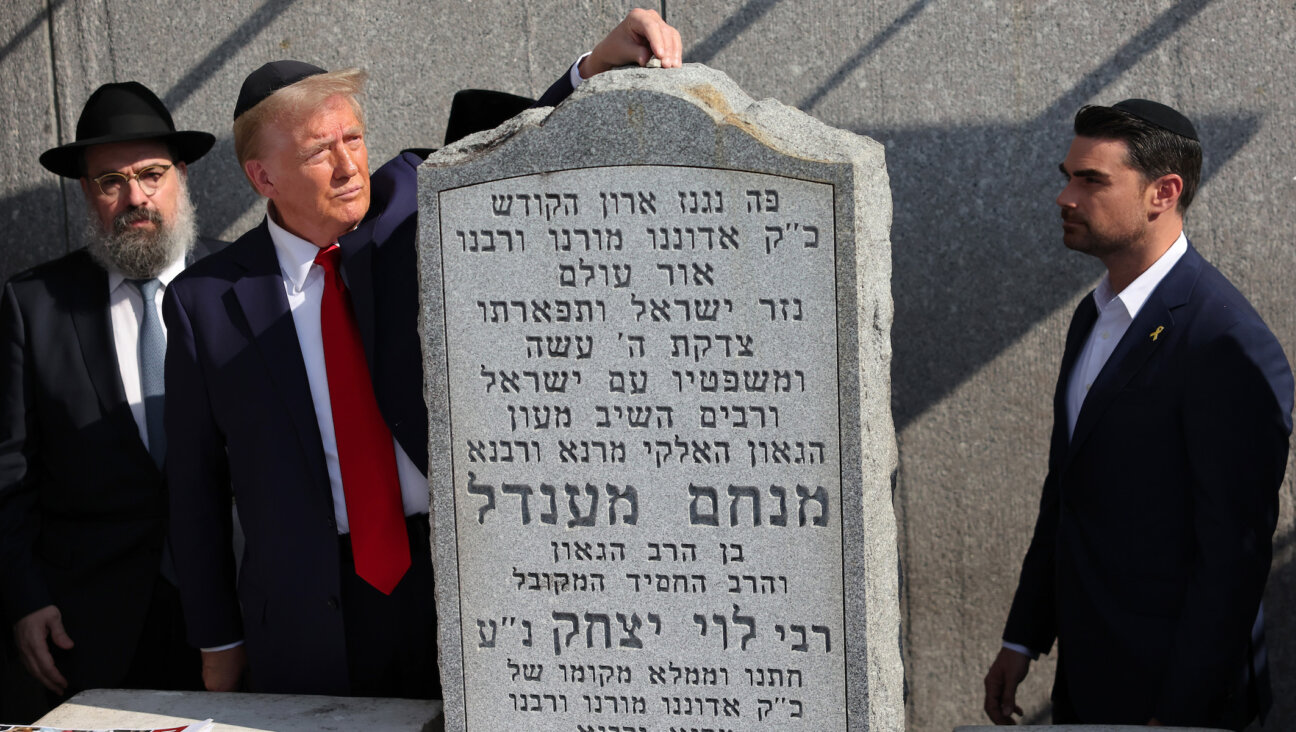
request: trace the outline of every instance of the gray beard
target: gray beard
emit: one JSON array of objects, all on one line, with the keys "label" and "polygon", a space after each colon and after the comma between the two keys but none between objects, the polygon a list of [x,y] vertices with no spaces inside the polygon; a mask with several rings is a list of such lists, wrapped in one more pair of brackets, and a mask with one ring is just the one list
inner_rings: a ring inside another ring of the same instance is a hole
[{"label": "gray beard", "polygon": [[[173,263],[182,259],[192,250],[197,238],[195,217],[187,186],[181,177],[175,215],[171,221],[164,221],[155,209],[138,208],[125,211],[113,220],[111,231],[106,231],[89,205],[86,206],[88,239],[87,249],[94,260],[109,271],[116,271],[130,279],[152,279]],[[137,230],[129,226],[133,221],[152,220],[156,228],[149,230]]]}]

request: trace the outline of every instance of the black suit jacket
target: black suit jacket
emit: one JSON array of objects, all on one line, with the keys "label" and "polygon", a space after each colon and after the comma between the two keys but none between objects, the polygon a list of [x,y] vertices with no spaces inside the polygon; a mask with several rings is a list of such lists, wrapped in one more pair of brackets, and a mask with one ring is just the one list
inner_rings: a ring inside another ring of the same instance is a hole
[{"label": "black suit jacket", "polygon": [[[338,538],[324,455],[305,369],[273,244],[264,222],[217,255],[189,268],[168,287],[163,308],[168,329],[167,390],[168,477],[171,484],[172,545],[190,642],[201,649],[246,640],[252,691],[342,694],[349,692],[340,593]],[[231,486],[245,541],[236,590],[228,510]]]},{"label": "black suit jacket", "polygon": [[[122,385],[108,307],[107,274],[83,249],[15,276],[5,285],[0,312],[0,385],[4,395],[0,411],[0,588],[6,624],[47,605],[57,605],[75,648],[60,659],[60,669],[74,689],[119,685],[131,663],[160,565],[165,528],[166,500],[163,477],[141,440]],[[193,256],[202,256],[225,245],[217,240],[199,239]]]},{"label": "black suit jacket", "polygon": [[1251,632],[1268,573],[1291,426],[1293,380],[1281,346],[1243,296],[1190,246],[1149,298],[1090,389],[1071,438],[1067,438],[1066,393],[1072,369],[1097,316],[1091,296],[1081,302],[1072,321],[1056,390],[1049,466],[1033,540],[1026,557],[1003,639],[1042,652],[1059,640],[1059,686],[1083,722],[1142,724],[1154,716],[1166,724],[1236,726],[1266,693],[1252,666]]}]

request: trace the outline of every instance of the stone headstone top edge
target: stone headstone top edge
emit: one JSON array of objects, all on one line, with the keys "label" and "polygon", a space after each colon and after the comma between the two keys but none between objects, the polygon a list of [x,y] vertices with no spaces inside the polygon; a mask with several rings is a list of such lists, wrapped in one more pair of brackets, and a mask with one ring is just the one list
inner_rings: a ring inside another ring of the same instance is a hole
[{"label": "stone headstone top edge", "polygon": [[660,95],[680,99],[684,109],[700,111],[710,116],[718,127],[742,132],[773,152],[820,164],[857,164],[867,161],[882,161],[881,144],[865,136],[829,126],[811,115],[773,99],[755,100],[744,92],[722,71],[700,64],[685,64],[681,69],[653,69],[627,68],[612,70],[584,82],[560,106],[529,109],[494,129],[474,134],[434,153],[424,164],[425,168],[453,167],[521,141],[524,136],[542,131],[549,121],[580,113],[580,108],[592,97],[611,93],[645,97]]}]

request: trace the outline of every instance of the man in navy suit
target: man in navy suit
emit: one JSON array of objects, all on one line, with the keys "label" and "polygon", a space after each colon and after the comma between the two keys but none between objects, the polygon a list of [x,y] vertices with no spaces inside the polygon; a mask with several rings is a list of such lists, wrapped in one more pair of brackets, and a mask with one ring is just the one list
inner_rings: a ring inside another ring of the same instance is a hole
[{"label": "man in navy suit", "polygon": [[1066,246],[1101,259],[1107,271],[1095,291],[1081,301],[1071,322],[1054,401],[1054,428],[1039,514],[1004,633],[1004,647],[985,678],[985,712],[996,724],[1012,724],[1017,686],[1026,675],[1031,658],[1058,643],[1058,668],[1053,690],[1054,723],[1168,724],[1239,729],[1268,709],[1270,693],[1264,656],[1261,599],[1268,573],[1291,426],[1293,379],[1283,349],[1247,300],[1183,237],[1183,218],[1200,178],[1201,150],[1196,131],[1184,115],[1153,101],[1131,99],[1110,107],[1086,106],[1075,116],[1075,138],[1060,168],[1068,183],[1058,197]]},{"label": "man in navy suit", "polygon": [[[173,548],[191,641],[203,650],[203,677],[208,690],[237,689],[244,671],[253,691],[429,697],[440,697],[435,657],[436,631],[428,528],[427,416],[422,399],[422,361],[417,331],[415,153],[403,153],[370,177],[362,112],[356,99],[364,75],[354,70],[329,73],[301,62],[272,62],[252,73],[241,88],[234,123],[235,150],[250,184],[269,201],[266,219],[223,252],[183,275],[168,292],[164,309],[172,340],[167,359],[167,415]],[[560,100],[582,76],[656,56],[668,67],[680,65],[679,34],[652,11],[635,10],[546,94],[542,104]],[[231,560],[228,504],[232,487],[246,542],[237,588]]]},{"label": "man in navy suit", "polygon": [[[166,450],[162,428],[162,354],[166,346],[159,313],[162,291],[189,261],[224,245],[198,236],[186,185],[187,167],[210,150],[215,137],[200,131],[177,131],[163,103],[141,83],[105,83],[90,96],[77,123],[76,140],[43,153],[39,162],[57,175],[79,180],[87,212],[89,246],[15,276],[4,288],[0,316],[0,595],[22,664],[49,692],[49,703],[66,693],[95,687],[198,688],[199,654],[186,644],[178,594],[164,554],[166,496],[161,465]],[[37,701],[18,714],[40,716],[42,704]]]}]

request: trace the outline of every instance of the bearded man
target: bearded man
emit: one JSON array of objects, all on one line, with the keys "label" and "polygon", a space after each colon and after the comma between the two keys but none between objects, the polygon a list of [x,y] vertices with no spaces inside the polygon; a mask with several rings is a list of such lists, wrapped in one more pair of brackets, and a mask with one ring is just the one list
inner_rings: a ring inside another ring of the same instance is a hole
[{"label": "bearded man", "polygon": [[88,246],[17,275],[5,285],[0,311],[0,596],[24,668],[49,691],[45,704],[86,688],[200,688],[199,653],[187,645],[173,570],[165,543],[166,493],[163,479],[162,370],[166,341],[159,310],[165,286],[193,259],[224,245],[198,236],[186,184],[187,167],[210,149],[215,137],[205,132],[177,131],[168,110],[150,90],[135,81],[102,85],[87,101],[78,122],[75,141],[42,153],[40,164],[60,176],[79,179],[86,203]]}]

